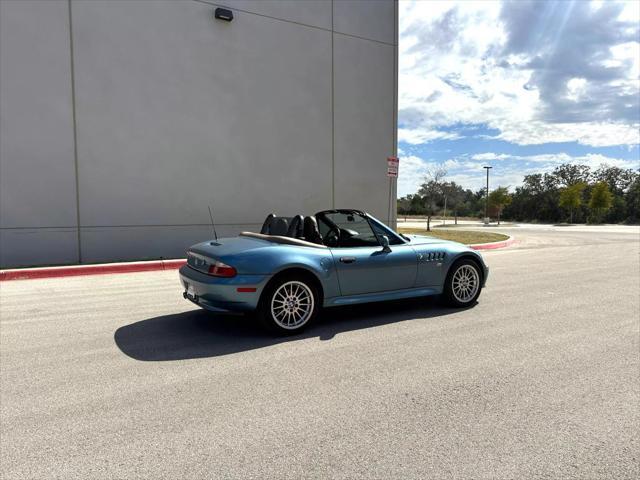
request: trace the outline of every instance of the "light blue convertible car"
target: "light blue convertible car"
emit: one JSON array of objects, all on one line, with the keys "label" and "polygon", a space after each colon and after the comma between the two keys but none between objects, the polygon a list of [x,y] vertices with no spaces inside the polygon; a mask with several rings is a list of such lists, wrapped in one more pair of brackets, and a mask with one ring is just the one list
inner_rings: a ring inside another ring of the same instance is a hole
[{"label": "light blue convertible car", "polygon": [[279,333],[289,334],[298,332],[311,324],[321,307],[328,307],[441,294],[449,305],[465,308],[474,304],[488,276],[488,269],[480,254],[461,244],[423,236],[398,234],[367,213],[349,209],[321,211],[311,216],[278,217],[268,214],[260,233],[244,232],[237,237],[208,241],[192,246],[187,253],[187,264],[179,270],[185,298],[204,308],[215,312],[254,311],[265,326]]}]

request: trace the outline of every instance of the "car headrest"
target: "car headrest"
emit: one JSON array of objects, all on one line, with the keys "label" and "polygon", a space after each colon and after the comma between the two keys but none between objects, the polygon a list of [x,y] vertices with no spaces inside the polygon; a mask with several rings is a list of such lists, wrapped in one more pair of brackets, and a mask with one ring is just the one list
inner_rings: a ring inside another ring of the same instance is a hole
[{"label": "car headrest", "polygon": [[303,223],[304,217],[301,215],[297,215],[292,218],[288,228],[287,235],[288,237],[297,238],[302,236],[303,230]]},{"label": "car headrest", "polygon": [[304,236],[305,240],[314,243],[319,244],[323,244],[323,240],[318,228],[317,219],[313,216],[308,216],[304,218],[303,231]]},{"label": "car headrest", "polygon": [[269,230],[269,235],[275,235],[286,236],[288,231],[288,222],[285,218],[279,217],[274,220],[271,224]]},{"label": "car headrest", "polygon": [[266,217],[266,218],[264,222],[260,231],[261,234],[268,234],[270,225],[273,223],[273,219],[277,216],[275,214],[271,213]]}]

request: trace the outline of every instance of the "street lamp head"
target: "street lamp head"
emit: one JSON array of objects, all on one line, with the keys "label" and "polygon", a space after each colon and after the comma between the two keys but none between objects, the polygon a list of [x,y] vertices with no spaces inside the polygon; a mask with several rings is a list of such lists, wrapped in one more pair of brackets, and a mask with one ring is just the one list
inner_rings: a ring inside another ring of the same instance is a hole
[{"label": "street lamp head", "polygon": [[484,169],[491,169],[494,167],[490,166],[483,166]]}]

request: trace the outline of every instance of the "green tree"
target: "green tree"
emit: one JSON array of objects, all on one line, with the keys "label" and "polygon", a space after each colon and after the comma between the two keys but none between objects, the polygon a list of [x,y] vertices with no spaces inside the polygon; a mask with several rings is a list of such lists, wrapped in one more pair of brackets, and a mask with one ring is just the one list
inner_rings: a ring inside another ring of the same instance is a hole
[{"label": "green tree", "polygon": [[465,193],[464,189],[459,185],[454,182],[445,182],[442,186],[443,194],[446,199],[446,205],[452,210],[455,220],[455,224],[457,224],[458,218],[458,212],[460,208],[464,201]]},{"label": "green tree", "polygon": [[515,188],[515,192],[512,196],[512,203],[505,208],[504,213],[506,218],[511,218],[520,221],[555,222],[560,220],[560,210],[558,207],[558,201],[559,191],[557,186],[559,182],[554,174],[535,174],[525,175],[521,186]]},{"label": "green tree", "polygon": [[633,183],[629,188],[628,192],[625,194],[626,212],[627,217],[626,220],[627,223],[640,223],[640,175],[637,175]]},{"label": "green tree", "polygon": [[573,164],[563,164],[556,167],[551,174],[555,179],[556,183],[562,186],[567,187],[580,183],[587,183],[591,175],[590,169],[587,165]]},{"label": "green tree", "polygon": [[593,174],[594,183],[603,182],[607,184],[611,193],[615,195],[622,194],[628,190],[634,182],[638,174],[631,169],[624,169],[614,166],[610,166],[606,164],[601,164],[597,170]]},{"label": "green tree", "polygon": [[421,186],[418,193],[421,195],[424,201],[424,206],[427,217],[427,231],[430,231],[431,217],[436,213],[437,203],[439,201],[443,198],[443,188],[444,178],[446,175],[446,171],[442,166],[438,166],[430,171],[425,175],[424,182]]},{"label": "green tree", "polygon": [[594,183],[602,182],[606,183],[613,197],[612,207],[608,209],[605,215],[601,220],[612,223],[617,223],[628,220],[629,216],[628,211],[628,203],[626,197],[628,193],[633,187],[635,181],[638,176],[637,172],[631,169],[624,169],[619,167],[602,164],[592,175]]},{"label": "green tree", "polygon": [[406,196],[398,199],[397,202],[397,211],[398,215],[404,215],[405,217],[405,222],[406,220],[406,216],[410,214],[411,212],[411,194]]},{"label": "green tree", "polygon": [[569,210],[570,216],[570,223],[573,223],[573,212],[578,209],[579,209],[582,203],[582,193],[586,186],[586,183],[579,182],[581,183],[576,183],[561,190],[559,198],[559,207]]},{"label": "green tree", "polygon": [[613,203],[613,197],[606,182],[599,182],[593,187],[589,203],[589,207],[592,212],[592,221],[596,222],[600,222],[605,213],[610,209]]},{"label": "green tree", "polygon": [[508,191],[508,187],[498,187],[489,194],[489,202],[490,206],[494,209],[497,214],[498,221],[498,225],[500,225],[500,220],[502,211],[506,205],[510,204],[512,200],[511,196]]}]

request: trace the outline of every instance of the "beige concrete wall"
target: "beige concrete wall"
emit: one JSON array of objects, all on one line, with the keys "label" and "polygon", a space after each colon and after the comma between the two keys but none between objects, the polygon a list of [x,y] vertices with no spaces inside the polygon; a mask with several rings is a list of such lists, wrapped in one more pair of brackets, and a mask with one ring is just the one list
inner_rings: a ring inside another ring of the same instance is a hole
[{"label": "beige concrete wall", "polygon": [[290,215],[335,207],[360,207],[387,221],[389,202],[385,158],[395,152],[397,5],[393,0],[357,1],[234,0],[223,3],[235,12],[231,24],[212,18],[217,2],[136,0],[126,2],[73,0],[1,1],[0,115],[1,156],[0,167],[0,264],[4,267],[182,256],[187,246],[211,237],[207,205],[213,206],[219,234],[233,235],[242,229],[257,228],[269,211]]}]

